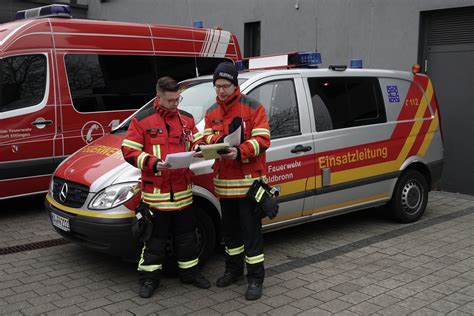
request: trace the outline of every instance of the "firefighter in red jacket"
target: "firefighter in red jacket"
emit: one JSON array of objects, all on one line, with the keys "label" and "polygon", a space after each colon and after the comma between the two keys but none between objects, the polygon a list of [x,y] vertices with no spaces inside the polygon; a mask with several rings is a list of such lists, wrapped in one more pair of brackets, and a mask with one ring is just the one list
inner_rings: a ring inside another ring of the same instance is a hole
[{"label": "firefighter in red jacket", "polygon": [[224,287],[243,279],[244,261],[247,265],[247,273],[248,287],[246,293],[246,300],[255,300],[261,297],[264,278],[264,261],[261,217],[255,210],[257,205],[245,196],[254,180],[264,177],[265,165],[265,151],[270,145],[270,136],[269,125],[264,107],[257,101],[241,93],[237,78],[238,74],[234,65],[228,62],[218,64],[213,77],[213,81],[217,95],[215,104],[206,111],[204,137],[207,144],[212,144],[222,142],[225,136],[241,128],[241,142],[240,146],[230,148],[227,152],[220,155],[213,165],[215,191],[220,199],[222,215],[222,226],[226,255],[225,274],[216,281],[217,287]]},{"label": "firefighter in red jacket", "polygon": [[165,161],[167,154],[194,150],[203,140],[202,135],[198,132],[192,114],[176,109],[181,99],[177,82],[168,76],[158,79],[157,86],[157,94],[154,107],[133,118],[122,145],[122,151],[126,161],[141,170],[142,201],[148,205],[153,217],[153,230],[150,238],[145,241],[138,266],[140,287],[139,296],[144,297],[150,297],[158,286],[160,281],[162,265],[165,255],[166,243],[170,232],[174,235],[174,247],[180,273],[180,279],[182,283],[192,284],[199,288],[210,288],[210,283],[201,274],[198,269],[198,257],[195,210],[192,206],[192,172],[189,168],[173,169]]}]

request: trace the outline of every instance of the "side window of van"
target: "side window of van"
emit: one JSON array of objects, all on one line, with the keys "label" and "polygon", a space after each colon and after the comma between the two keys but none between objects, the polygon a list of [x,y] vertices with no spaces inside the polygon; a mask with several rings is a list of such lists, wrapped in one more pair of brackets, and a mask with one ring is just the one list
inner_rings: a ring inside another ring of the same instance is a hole
[{"label": "side window of van", "polygon": [[13,56],[0,59],[0,112],[4,112],[37,105],[43,100],[45,93],[47,73],[47,64],[45,55],[23,55],[21,56]]},{"label": "side window of van", "polygon": [[385,109],[379,83],[377,78],[367,77],[329,77],[325,78],[308,78],[308,82],[311,94],[316,126],[317,131],[322,131],[374,124],[386,122],[386,116]]},{"label": "side window of van", "polygon": [[269,121],[272,139],[286,137],[300,134],[300,122],[295,89],[293,80],[279,80],[268,82],[252,90],[248,95],[253,98],[259,101],[265,108]]},{"label": "side window of van", "polygon": [[154,88],[156,81],[153,57],[149,56],[101,55],[93,54],[68,54],[65,58],[66,67],[73,106],[77,111],[82,112],[113,111],[138,108],[139,107],[154,97]]},{"label": "side window of van", "polygon": [[73,105],[77,111],[82,112],[113,111],[138,108],[155,96],[155,86],[158,78],[165,75],[172,76],[175,80],[180,81],[196,76],[196,66],[199,75],[212,74],[219,63],[227,60],[223,58],[203,57],[151,56],[116,55],[79,54],[68,54],[65,58],[66,69]]}]

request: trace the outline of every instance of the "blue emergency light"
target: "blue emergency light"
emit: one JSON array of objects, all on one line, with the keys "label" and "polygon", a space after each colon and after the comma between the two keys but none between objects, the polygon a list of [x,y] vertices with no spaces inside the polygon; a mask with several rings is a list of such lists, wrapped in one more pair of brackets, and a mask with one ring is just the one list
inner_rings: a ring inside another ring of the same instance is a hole
[{"label": "blue emergency light", "polygon": [[363,66],[362,59],[351,59],[350,64],[350,68],[363,68]]},{"label": "blue emergency light", "polygon": [[295,62],[296,67],[318,67],[318,65],[322,64],[322,60],[320,52],[299,52],[295,54],[296,59]]},{"label": "blue emergency light", "polygon": [[195,20],[193,23],[193,27],[196,28],[203,28],[203,21],[201,20]]},{"label": "blue emergency light", "polygon": [[50,5],[36,8],[18,11],[15,18],[17,20],[36,18],[53,17],[72,18],[72,15],[70,6],[61,4],[54,4]]}]

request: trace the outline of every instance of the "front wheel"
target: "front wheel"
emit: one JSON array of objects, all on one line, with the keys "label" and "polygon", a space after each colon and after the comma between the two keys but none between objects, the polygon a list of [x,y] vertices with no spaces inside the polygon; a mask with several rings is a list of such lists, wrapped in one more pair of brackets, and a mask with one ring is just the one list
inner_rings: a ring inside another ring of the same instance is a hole
[{"label": "front wheel", "polygon": [[415,170],[408,170],[402,174],[397,183],[391,200],[388,205],[389,210],[395,219],[403,223],[411,223],[417,221],[423,214],[426,208],[428,197],[428,186],[426,178],[419,172]]}]

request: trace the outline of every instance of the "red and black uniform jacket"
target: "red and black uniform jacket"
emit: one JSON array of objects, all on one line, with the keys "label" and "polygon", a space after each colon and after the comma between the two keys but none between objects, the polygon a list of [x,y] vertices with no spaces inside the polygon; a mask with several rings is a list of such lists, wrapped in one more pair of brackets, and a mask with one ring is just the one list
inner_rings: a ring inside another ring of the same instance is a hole
[{"label": "red and black uniform jacket", "polygon": [[166,159],[167,154],[193,150],[198,144],[203,143],[202,135],[197,129],[192,115],[180,110],[172,112],[161,107],[156,102],[154,107],[133,118],[122,145],[122,150],[125,160],[135,167],[141,169],[142,193],[142,199],[152,207],[164,211],[174,211],[182,209],[192,204],[192,196],[191,183],[193,173],[189,168],[171,169],[160,171],[153,170],[157,161]]},{"label": "red and black uniform jacket", "polygon": [[270,134],[269,125],[264,106],[257,101],[239,92],[241,88],[237,87],[236,91],[223,102],[217,96],[216,103],[207,110],[205,118],[205,122],[204,139],[207,144],[212,144],[221,142],[223,137],[229,134],[229,127],[231,123],[236,117],[241,118],[241,127],[243,130],[243,138],[238,148],[240,154],[237,160],[217,159],[213,165],[214,173],[214,182],[216,194],[221,198],[237,198],[244,197],[255,179],[263,177],[265,173],[265,163],[266,161],[265,152],[270,145]]}]

